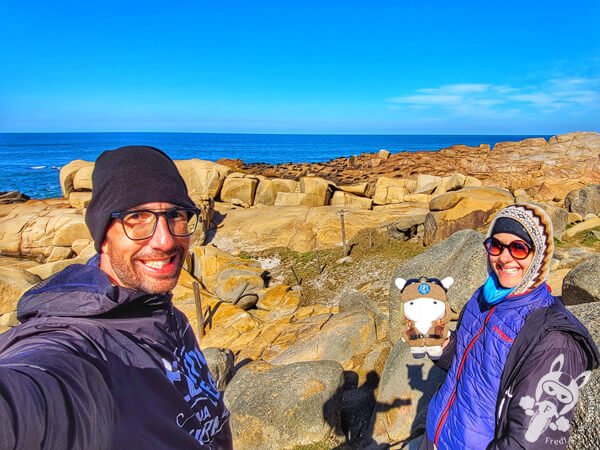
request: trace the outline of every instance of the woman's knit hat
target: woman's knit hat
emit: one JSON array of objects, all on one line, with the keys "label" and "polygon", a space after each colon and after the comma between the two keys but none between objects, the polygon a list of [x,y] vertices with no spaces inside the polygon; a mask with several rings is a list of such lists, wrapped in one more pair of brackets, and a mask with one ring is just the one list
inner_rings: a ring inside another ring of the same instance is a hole
[{"label": "woman's knit hat", "polygon": [[[552,222],[548,214],[541,208],[532,204],[514,204],[503,209],[497,214],[490,226],[487,237],[500,232],[507,232],[517,235],[532,246],[534,254],[530,267],[519,284],[513,289],[511,295],[518,295],[535,288],[545,282],[549,274],[551,261],[554,249]],[[488,262],[488,272],[492,271]]]}]

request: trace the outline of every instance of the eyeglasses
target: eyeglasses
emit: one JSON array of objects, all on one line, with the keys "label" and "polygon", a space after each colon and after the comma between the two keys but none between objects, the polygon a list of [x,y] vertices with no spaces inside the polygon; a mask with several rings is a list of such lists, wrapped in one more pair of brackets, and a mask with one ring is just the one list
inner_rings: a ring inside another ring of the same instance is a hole
[{"label": "eyeglasses", "polygon": [[509,244],[504,244],[491,236],[484,241],[484,246],[488,254],[495,256],[499,256],[504,250],[506,248],[514,259],[521,260],[527,258],[533,249],[524,241],[518,240],[513,241]]},{"label": "eyeglasses", "polygon": [[132,240],[144,240],[152,237],[156,229],[159,217],[160,215],[164,217],[171,235],[178,237],[185,237],[193,234],[199,221],[199,210],[192,208],[185,208],[175,207],[170,209],[161,211],[145,210],[131,210],[111,213],[110,217],[121,221],[125,233],[128,238]]}]

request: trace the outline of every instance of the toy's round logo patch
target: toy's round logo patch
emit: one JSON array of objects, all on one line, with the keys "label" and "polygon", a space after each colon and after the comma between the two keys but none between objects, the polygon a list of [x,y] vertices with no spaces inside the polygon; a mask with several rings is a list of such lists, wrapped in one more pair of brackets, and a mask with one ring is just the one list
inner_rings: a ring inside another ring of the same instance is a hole
[{"label": "toy's round logo patch", "polygon": [[431,286],[425,283],[421,283],[418,287],[418,292],[422,295],[428,295],[431,290]]}]

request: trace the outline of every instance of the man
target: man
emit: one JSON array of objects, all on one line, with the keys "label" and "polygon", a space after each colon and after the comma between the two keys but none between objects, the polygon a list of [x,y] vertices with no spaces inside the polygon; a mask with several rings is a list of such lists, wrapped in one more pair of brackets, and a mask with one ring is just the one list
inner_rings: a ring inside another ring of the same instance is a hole
[{"label": "man", "polygon": [[18,317],[22,324],[0,337],[0,448],[31,449],[210,449],[231,448],[229,414],[209,372],[186,317],[172,305],[170,292],[176,284],[198,221],[198,212],[174,163],[166,154],[156,148],[128,146],[105,152],[97,160],[92,179],[94,192],[85,216],[98,254],[85,265],[72,265],[27,292],[18,303]]}]

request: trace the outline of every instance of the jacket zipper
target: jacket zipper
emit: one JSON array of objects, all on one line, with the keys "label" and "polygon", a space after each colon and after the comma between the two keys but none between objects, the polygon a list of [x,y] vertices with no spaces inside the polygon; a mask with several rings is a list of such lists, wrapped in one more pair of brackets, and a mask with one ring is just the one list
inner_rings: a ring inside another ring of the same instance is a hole
[{"label": "jacket zipper", "polygon": [[456,377],[456,383],[451,396],[441,416],[436,429],[434,440],[434,444],[437,446],[442,427],[446,420],[450,409],[455,400],[457,388],[460,378],[467,356],[474,344],[484,331],[487,324],[495,308],[494,305],[487,315],[481,328],[473,338],[463,353]]}]

